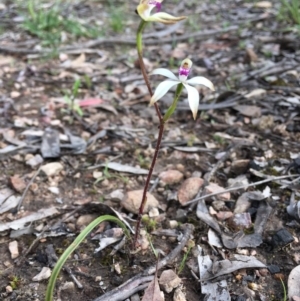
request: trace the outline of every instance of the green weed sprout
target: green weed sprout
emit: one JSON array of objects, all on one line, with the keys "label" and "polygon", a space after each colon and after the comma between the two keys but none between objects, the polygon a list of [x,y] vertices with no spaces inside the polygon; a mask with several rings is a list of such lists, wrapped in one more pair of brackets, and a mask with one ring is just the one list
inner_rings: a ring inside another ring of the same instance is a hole
[{"label": "green weed sprout", "polygon": [[73,252],[91,232],[96,226],[105,221],[113,222],[119,225],[124,230],[125,234],[129,237],[129,232],[123,222],[122,222],[117,218],[113,216],[108,215],[104,215],[99,217],[92,222],[81,232],[70,246],[66,249],[57,262],[52,272],[50,279],[48,283],[47,288],[45,299],[45,301],[52,301],[53,299],[53,294],[57,278],[60,272],[68,258]]},{"label": "green weed sprout", "polygon": [[194,246],[195,245],[193,241],[190,241],[188,244],[188,248],[186,252],[185,252],[182,260],[179,267],[178,271],[178,275],[182,272],[185,266],[186,261],[191,250]]},{"label": "green weed sprout", "polygon": [[156,258],[158,259],[158,253],[153,244],[151,237],[151,235],[147,233],[147,237],[149,241],[150,245],[151,248]]},{"label": "green weed sprout", "polygon": [[71,92],[71,94],[68,94],[64,96],[64,99],[72,113],[76,112],[81,118],[83,116],[83,112],[79,105],[75,103],[75,100],[78,94],[78,91],[81,84],[81,82],[79,78],[77,78],[74,83]]},{"label": "green weed sprout", "polygon": [[106,164],[103,170],[103,176],[100,177],[96,179],[95,183],[94,181],[94,185],[95,185],[100,182],[107,179],[111,179],[115,178],[117,179],[121,179],[125,184],[128,183],[128,178],[121,175],[114,175],[110,173],[108,168],[108,164]]},{"label": "green weed sprout", "polygon": [[11,277],[11,281],[9,283],[13,290],[15,290],[19,287],[21,280],[18,276],[14,275]]}]

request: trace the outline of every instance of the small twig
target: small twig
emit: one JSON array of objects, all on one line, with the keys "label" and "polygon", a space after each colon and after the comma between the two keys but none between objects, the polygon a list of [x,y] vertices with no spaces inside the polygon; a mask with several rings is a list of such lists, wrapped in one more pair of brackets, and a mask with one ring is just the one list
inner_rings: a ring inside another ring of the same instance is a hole
[{"label": "small twig", "polygon": [[[231,26],[225,29],[199,31],[195,33],[178,36],[174,38],[166,38],[162,39],[160,34],[158,39],[145,40],[145,45],[154,45],[172,43],[175,41],[179,42],[191,39],[194,39],[194,41],[198,41],[214,35],[225,33],[232,31],[238,30],[240,28],[237,26]],[[83,49],[81,45],[74,45],[66,47],[58,48],[57,51],[58,53],[63,52],[65,53],[74,52],[75,49],[78,53],[89,48],[98,47],[101,45],[130,45],[135,46],[136,42],[133,37],[129,37],[125,39],[118,37],[115,38],[103,38],[90,41],[85,44]],[[46,55],[53,52],[53,50],[48,48],[39,50],[35,49],[31,49],[21,48],[17,45],[9,47],[0,46],[0,52],[18,54],[25,54],[23,55],[32,54],[41,54]]]},{"label": "small twig", "polygon": [[135,277],[130,279],[126,282],[117,288],[93,300],[94,301],[108,301],[106,300],[121,301],[125,300],[129,297],[137,292],[142,290],[148,287],[149,283],[153,280],[154,276],[149,276],[143,277],[139,276],[141,277]]},{"label": "small twig", "polygon": [[275,86],[270,85],[270,86],[261,85],[258,87],[269,90],[282,91],[290,93],[300,93],[300,88],[298,87],[283,86],[279,86],[273,85]]},{"label": "small twig", "polygon": [[264,67],[258,70],[255,70],[244,76],[240,79],[240,82],[243,82],[252,78],[263,77],[280,73],[290,70],[298,66],[300,64],[296,62],[289,62],[283,61],[279,63],[274,65]]},{"label": "small twig", "polygon": [[149,190],[149,193],[152,193],[157,186],[159,182],[160,178],[158,177],[157,177]]},{"label": "small twig", "polygon": [[66,271],[75,283],[79,289],[83,289],[84,288],[83,286],[75,276],[70,268],[65,266],[65,267],[62,269]]},{"label": "small twig", "polygon": [[275,181],[288,178],[295,177],[299,177],[300,175],[300,174],[295,174],[297,175],[289,175],[274,177],[270,177],[264,180],[253,183],[240,186],[236,187],[232,187],[224,190],[225,191],[222,191],[199,197],[196,198],[190,201],[183,205],[184,206],[186,206],[196,202],[200,200],[206,199],[211,197],[229,192],[235,191],[241,189],[246,189],[249,187],[251,187],[263,184],[268,182]]},{"label": "small twig", "polygon": [[40,166],[29,182],[24,191],[19,201],[16,211],[16,213],[18,212],[28,191],[29,188],[32,184],[35,179],[39,173],[41,169],[41,166]]}]

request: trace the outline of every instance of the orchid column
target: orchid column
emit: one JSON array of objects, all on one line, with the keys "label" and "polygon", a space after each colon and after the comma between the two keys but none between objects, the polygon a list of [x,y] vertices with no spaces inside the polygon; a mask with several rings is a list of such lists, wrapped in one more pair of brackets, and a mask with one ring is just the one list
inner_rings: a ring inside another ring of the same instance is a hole
[{"label": "orchid column", "polygon": [[[141,0],[137,8],[137,12],[142,19],[137,32],[137,48],[140,67],[151,98],[150,104],[154,104],[157,115],[159,119],[159,132],[154,155],[152,161],[144,188],[143,194],[138,216],[135,232],[133,247],[137,247],[137,243],[143,211],[147,200],[147,193],[150,181],[156,161],[161,142],[164,129],[164,123],[171,117],[175,110],[181,93],[184,87],[187,91],[189,104],[195,120],[199,104],[199,94],[196,88],[189,85],[201,84],[213,90],[214,90],[213,84],[207,79],[203,77],[197,77],[187,80],[192,64],[191,60],[185,59],[181,64],[179,71],[179,76],[177,77],[170,71],[163,68],[159,68],[152,71],[151,75],[158,74],[162,75],[170,79],[168,79],[159,84],[154,94],[153,94],[149,80],[143,60],[142,33],[148,22],[160,22],[166,24],[173,24],[186,18],[185,16],[175,17],[169,14],[162,12],[160,13],[162,0],[155,1],[151,0]],[[172,105],[168,109],[165,115],[163,117],[156,102],[160,99],[175,85],[178,85]],[[151,15],[152,8],[156,8],[157,12]]]}]

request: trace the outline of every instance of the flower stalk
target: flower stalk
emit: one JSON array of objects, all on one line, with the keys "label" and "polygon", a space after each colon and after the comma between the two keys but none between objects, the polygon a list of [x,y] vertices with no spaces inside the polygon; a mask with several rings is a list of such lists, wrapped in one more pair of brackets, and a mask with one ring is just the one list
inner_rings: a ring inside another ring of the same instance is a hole
[{"label": "flower stalk", "polygon": [[[162,139],[164,128],[164,121],[161,113],[157,103],[154,104],[157,115],[159,119],[159,131],[154,154],[149,170],[146,180],[143,192],[142,201],[140,206],[135,230],[135,234],[133,244],[133,248],[137,247],[137,242],[143,213],[147,200],[147,193],[149,186],[151,178],[158,155],[159,150]],[[142,19],[138,28],[136,41],[138,54],[139,64],[147,87],[150,95],[152,98],[153,94],[147,73],[143,59],[143,52],[142,35],[143,31],[147,24],[147,22]]]},{"label": "flower stalk", "polygon": [[[143,20],[142,19],[138,28],[136,41],[139,63],[140,68],[145,82],[149,93],[152,98],[153,94],[149,80],[145,66],[143,59],[143,50],[142,35],[143,31],[147,24],[147,22]],[[159,108],[157,104],[156,103],[155,108],[156,112],[159,119],[160,125],[161,128],[162,120],[162,115]]]},{"label": "flower stalk", "polygon": [[[137,8],[137,12],[141,18],[141,21],[137,33],[136,41],[139,63],[142,74],[151,98],[150,101],[150,105],[154,105],[159,121],[159,131],[154,154],[144,187],[142,199],[139,209],[133,244],[133,248],[138,247],[138,239],[142,217],[147,200],[147,192],[149,187],[150,181],[156,162],[162,139],[165,124],[175,111],[180,95],[184,88],[187,92],[189,105],[195,120],[198,111],[199,103],[199,92],[193,85],[202,85],[214,91],[214,87],[211,81],[203,77],[199,76],[188,79],[189,74],[192,66],[192,61],[187,58],[181,63],[178,73],[179,73],[178,77],[168,69],[160,68],[153,70],[149,75],[161,75],[169,78],[158,85],[154,93],[153,94],[143,59],[143,47],[142,34],[148,22],[159,22],[165,24],[173,24],[186,18],[185,16],[176,17],[166,13],[160,12],[162,0],[140,0],[140,3]],[[173,86],[177,86],[174,99],[171,105],[163,117],[156,101],[160,100]],[[158,11],[152,15],[151,12],[154,7]]]}]

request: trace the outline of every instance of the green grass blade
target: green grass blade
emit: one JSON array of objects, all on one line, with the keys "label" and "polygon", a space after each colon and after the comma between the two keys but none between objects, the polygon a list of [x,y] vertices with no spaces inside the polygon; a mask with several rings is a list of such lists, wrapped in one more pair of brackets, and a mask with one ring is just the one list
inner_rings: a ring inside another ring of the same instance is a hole
[{"label": "green grass blade", "polygon": [[47,288],[45,299],[45,301],[52,301],[53,299],[53,294],[57,278],[60,272],[68,258],[79,245],[95,227],[104,221],[108,221],[113,222],[117,224],[121,227],[122,227],[127,236],[129,236],[129,232],[123,222],[122,222],[117,218],[113,216],[109,215],[105,215],[99,217],[90,223],[77,237],[74,241],[65,251],[61,256],[57,262],[52,272]]}]

